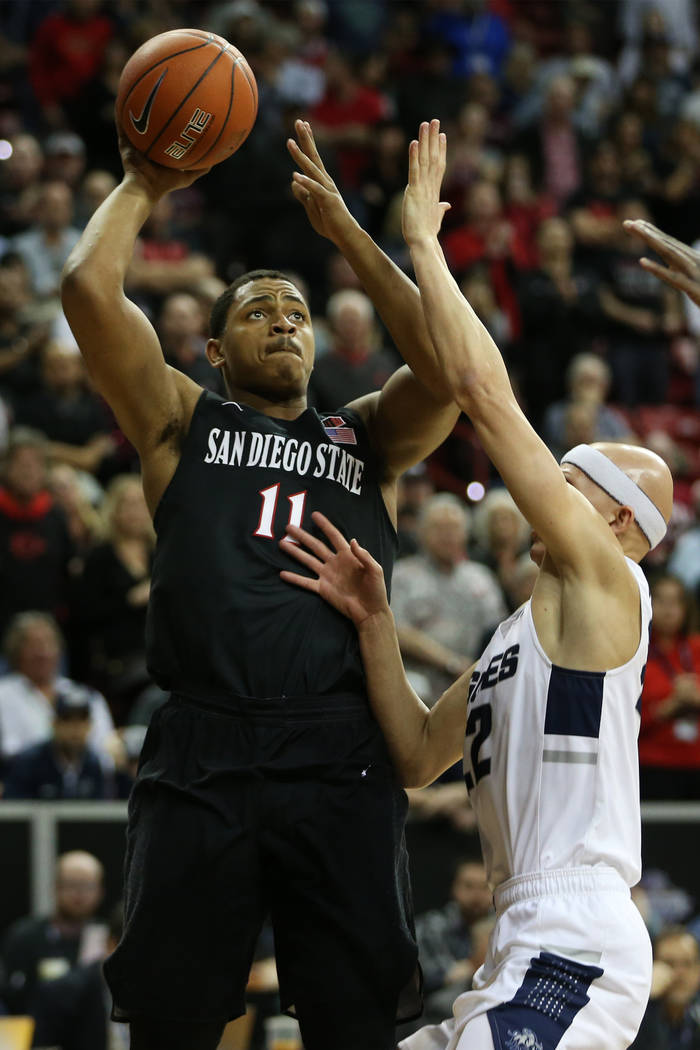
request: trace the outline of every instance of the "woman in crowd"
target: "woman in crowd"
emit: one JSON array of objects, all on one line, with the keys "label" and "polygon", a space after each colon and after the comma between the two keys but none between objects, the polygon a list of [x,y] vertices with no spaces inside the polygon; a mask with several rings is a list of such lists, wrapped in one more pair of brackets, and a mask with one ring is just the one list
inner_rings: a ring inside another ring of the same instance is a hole
[{"label": "woman in crowd", "polygon": [[107,490],[103,505],[104,541],[93,549],[86,559],[79,592],[79,610],[77,615],[86,639],[86,676],[104,692],[110,703],[117,722],[123,721],[133,700],[149,683],[145,665],[144,644],[145,621],[150,585],[151,561],[154,542],[154,534],[143,495],[140,478],[135,475],[123,475],[113,479]]},{"label": "woman in crowd", "polygon": [[696,610],[692,599],[678,578],[665,574],[657,578],[652,587],[652,609],[651,638],[642,695],[642,721],[639,744],[642,797],[648,799],[700,799],[700,634],[694,630]]}]

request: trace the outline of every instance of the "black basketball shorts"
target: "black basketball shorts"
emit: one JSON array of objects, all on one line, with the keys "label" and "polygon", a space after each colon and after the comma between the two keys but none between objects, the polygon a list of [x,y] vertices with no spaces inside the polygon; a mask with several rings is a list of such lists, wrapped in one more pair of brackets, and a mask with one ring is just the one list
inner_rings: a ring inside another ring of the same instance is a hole
[{"label": "black basketball shorts", "polygon": [[145,741],[138,777],[130,799],[126,862],[125,929],[121,943],[104,965],[117,1021],[142,1016],[165,1020],[223,1021],[243,1014],[245,989],[258,933],[267,914],[273,922],[282,1007],[304,1018],[318,1009],[327,1014],[408,1019],[421,1013],[419,980],[404,835],[406,796],[397,785],[380,730],[365,706],[353,698],[337,697],[321,711],[318,698],[229,702],[225,711],[175,695],[154,716]]}]

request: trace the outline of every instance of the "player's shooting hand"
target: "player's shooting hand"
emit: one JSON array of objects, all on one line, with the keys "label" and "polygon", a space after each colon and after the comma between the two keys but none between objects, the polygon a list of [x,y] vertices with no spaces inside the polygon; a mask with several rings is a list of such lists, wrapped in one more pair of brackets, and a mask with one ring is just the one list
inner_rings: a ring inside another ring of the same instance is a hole
[{"label": "player's shooting hand", "polygon": [[310,222],[316,232],[338,245],[349,229],[357,225],[334,182],[328,173],[318,152],[310,123],[298,119],[294,124],[298,142],[291,138],[287,140],[287,147],[294,161],[300,170],[293,173],[292,190],[295,197],[304,207]]},{"label": "player's shooting hand", "polygon": [[409,246],[420,241],[436,238],[441,226],[444,214],[451,207],[448,203],[440,201],[440,190],[446,163],[446,135],[440,132],[440,122],[434,119],[429,124],[425,122],[420,125],[418,140],[411,141],[409,148],[409,173],[408,184],[404,193],[402,216],[402,228],[404,239]]},{"label": "player's shooting hand", "polygon": [[641,237],[645,244],[662,258],[666,265],[644,257],[640,259],[641,266],[667,284],[687,294],[696,304],[700,305],[700,253],[662,231],[651,223],[644,220],[636,219],[624,221],[624,227],[629,233],[633,233]]},{"label": "player's shooting hand", "polygon": [[282,579],[319,595],[358,626],[366,619],[389,608],[382,568],[369,553],[354,540],[348,542],[339,530],[320,512],[314,512],[311,517],[327,538],[327,543],[303,529],[291,525],[287,525],[287,534],[280,542],[281,548],[316,575],[310,576],[285,570],[280,573]]},{"label": "player's shooting hand", "polygon": [[172,169],[150,161],[141,153],[132,146],[121,127],[117,125],[118,143],[125,175],[125,179],[142,187],[154,202],[169,192],[189,186],[198,178],[206,173],[211,169],[184,170]]}]

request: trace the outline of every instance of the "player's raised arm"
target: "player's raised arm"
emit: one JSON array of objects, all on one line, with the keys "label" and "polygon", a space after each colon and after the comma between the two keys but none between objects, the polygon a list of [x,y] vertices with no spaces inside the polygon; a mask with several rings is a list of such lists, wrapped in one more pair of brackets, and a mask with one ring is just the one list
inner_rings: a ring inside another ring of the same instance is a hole
[{"label": "player's raised arm", "polygon": [[[426,324],[418,289],[405,273],[388,257],[351,215],[337,187],[326,170],[315,143],[309,122],[298,120],[295,125],[298,142],[288,139],[288,149],[299,169],[293,176],[292,191],[305,209],[311,224],[318,233],[330,239],[347,260],[373,302],[395,345],[408,367],[397,371],[386,384],[382,392],[359,399],[353,405],[364,417],[389,471],[396,475],[434,450],[452,430],[459,414],[447,385]],[[413,422],[410,428],[405,425],[408,418]]]},{"label": "player's raised arm", "polygon": [[203,171],[181,172],[150,163],[120,139],[125,174],[120,184],[95,212],[64,266],[61,290],[64,311],[96,387],[111,406],[122,429],[144,459],[166,430],[171,434],[183,425],[201,391],[195,384],[166,365],[156,333],[147,318],[124,294],[124,278],[131,260],[137,234],[158,199],[170,191],[191,184]]},{"label": "player's raised arm", "polygon": [[428,709],[412,689],[405,675],[393,618],[388,601],[381,567],[355,539],[349,543],[323,514],[316,512],[311,517],[327,538],[328,544],[302,529],[288,525],[288,536],[280,542],[286,551],[315,576],[283,571],[280,576],[288,582],[316,593],[353,621],[358,632],[370,703],[384,735],[401,783],[406,787],[420,787],[430,783],[461,756],[465,729],[467,697],[471,668],[448,689],[432,709]]},{"label": "player's raised arm", "polygon": [[440,202],[440,188],[447,140],[433,124],[421,124],[418,141],[411,142],[409,153],[409,182],[404,196],[403,230],[413,261],[429,331],[447,383],[457,403],[470,416],[483,447],[528,521],[540,536],[555,562],[577,566],[584,572],[605,570],[590,554],[595,547],[610,547],[608,525],[581,494],[567,484],[559,465],[524,416],[516,400],[501,353],[450,275],[438,238],[446,205]]}]

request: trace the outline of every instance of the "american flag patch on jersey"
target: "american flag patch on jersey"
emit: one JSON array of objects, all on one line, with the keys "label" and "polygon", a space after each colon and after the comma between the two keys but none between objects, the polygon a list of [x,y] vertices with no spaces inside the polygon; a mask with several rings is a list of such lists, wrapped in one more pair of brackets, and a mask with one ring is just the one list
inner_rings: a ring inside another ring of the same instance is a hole
[{"label": "american flag patch on jersey", "polygon": [[347,425],[347,422],[341,416],[330,416],[321,418],[324,431],[329,438],[336,443],[357,444],[355,432],[353,428]]}]

